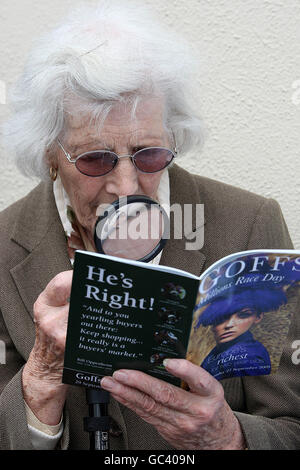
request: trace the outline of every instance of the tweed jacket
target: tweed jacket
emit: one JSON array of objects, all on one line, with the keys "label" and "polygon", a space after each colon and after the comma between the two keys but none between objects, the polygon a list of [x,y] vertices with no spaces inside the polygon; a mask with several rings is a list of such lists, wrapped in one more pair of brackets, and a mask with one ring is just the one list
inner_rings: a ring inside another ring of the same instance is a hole
[{"label": "tweed jacket", "polygon": [[[71,269],[66,246],[66,240],[56,207],[51,183],[42,182],[24,198],[0,213],[0,339],[6,343],[6,364],[0,365],[0,449],[32,449],[25,413],[21,382],[22,369],[34,344],[35,334],[33,319],[33,304],[46,285],[57,273]],[[204,229],[204,247],[198,251],[185,251],[185,239],[169,239],[162,255],[161,264],[176,267],[198,275],[211,264],[222,257],[238,251],[261,248],[290,249],[292,244],[278,204],[274,201],[228,185],[189,173],[174,164],[170,171],[170,190],[171,204],[204,204],[205,219],[200,226],[193,225],[194,231]],[[278,372],[273,376],[234,378],[221,381],[226,399],[239,420],[249,449],[300,449],[300,439],[299,366],[292,363],[292,342],[300,337],[300,313],[298,309],[294,316]],[[121,432],[111,435],[111,449],[160,450],[173,448],[153,428],[128,409],[112,400],[109,409],[109,414]],[[64,409],[64,433],[58,447],[62,449],[89,449],[89,435],[83,429],[83,418],[88,414],[84,389],[71,385]]]}]

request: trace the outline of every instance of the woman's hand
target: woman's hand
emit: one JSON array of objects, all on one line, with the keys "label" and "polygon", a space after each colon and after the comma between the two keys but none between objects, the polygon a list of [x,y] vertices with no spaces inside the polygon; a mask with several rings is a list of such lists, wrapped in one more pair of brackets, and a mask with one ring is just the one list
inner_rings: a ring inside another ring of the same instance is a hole
[{"label": "woman's hand", "polygon": [[34,305],[34,320],[36,328],[36,334],[35,343],[28,360],[24,368],[22,377],[23,391],[23,395],[26,402],[38,419],[45,424],[54,425],[59,423],[61,416],[65,400],[68,387],[61,382],[63,366],[69,308],[69,304],[68,300],[70,296],[73,271],[67,271],[59,274],[51,281],[40,295]]},{"label": "woman's hand", "polygon": [[178,449],[200,450],[219,449],[245,449],[245,443],[239,423],[224,398],[223,388],[219,382],[203,369],[186,360],[180,359],[168,359],[166,363],[166,369],[173,375],[182,379],[189,385],[190,392],[135,370],[120,370],[115,372],[112,377],[106,377],[102,379],[101,386],[106,390],[110,391],[112,396],[121,403],[137,413],[142,419],[156,427],[161,436],[173,446]]}]

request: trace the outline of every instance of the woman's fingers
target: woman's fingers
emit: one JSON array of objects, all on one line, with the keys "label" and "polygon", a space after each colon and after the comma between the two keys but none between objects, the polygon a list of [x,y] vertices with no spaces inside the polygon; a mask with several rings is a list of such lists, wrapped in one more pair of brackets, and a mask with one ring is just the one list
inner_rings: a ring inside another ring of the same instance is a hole
[{"label": "woman's fingers", "polygon": [[[131,370],[119,370],[114,373],[112,378],[106,378],[102,379],[103,388],[110,386],[110,391],[115,394],[122,396],[133,406],[137,406],[142,409],[147,408],[148,412],[159,415],[162,406],[163,407],[193,416],[198,413],[201,407],[201,403],[212,397],[216,397],[216,389],[219,390],[219,383],[214,384],[210,379],[210,376],[202,369],[184,360],[176,360],[173,365],[175,365],[177,376],[189,383],[191,390],[190,392],[144,373],[139,371]],[[222,391],[219,395],[221,399]]]},{"label": "woman's fingers", "polygon": [[188,384],[190,391],[200,396],[205,397],[214,396],[219,393],[223,394],[223,388],[219,382],[210,374],[202,368],[184,359],[166,359],[164,363],[166,370],[175,376],[181,379]]}]

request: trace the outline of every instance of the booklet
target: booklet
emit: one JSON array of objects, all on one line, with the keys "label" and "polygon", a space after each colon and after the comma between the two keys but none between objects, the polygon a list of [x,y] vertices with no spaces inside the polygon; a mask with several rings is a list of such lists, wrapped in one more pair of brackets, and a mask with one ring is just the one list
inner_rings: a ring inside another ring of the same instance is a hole
[{"label": "booklet", "polygon": [[273,373],[277,370],[292,316],[296,311],[300,293],[300,250],[256,250],[241,252],[225,257],[208,268],[199,278],[187,272],[161,265],[149,264],[77,250],[75,256],[63,374],[63,383],[98,389],[102,377],[122,368],[137,369],[176,385],[185,387],[180,380],[167,372],[163,364],[164,358],[184,358],[202,367],[219,380],[232,377],[265,375]]}]

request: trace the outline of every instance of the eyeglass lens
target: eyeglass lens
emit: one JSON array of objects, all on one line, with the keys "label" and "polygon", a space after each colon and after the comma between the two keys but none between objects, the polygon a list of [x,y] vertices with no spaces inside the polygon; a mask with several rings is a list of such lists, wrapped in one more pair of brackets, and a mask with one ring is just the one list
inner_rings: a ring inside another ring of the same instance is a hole
[{"label": "eyeglass lens", "polygon": [[[118,161],[118,157],[115,153],[108,151],[95,151],[84,155],[77,159],[76,164],[77,169],[82,173],[89,176],[101,176],[111,171],[116,165]],[[172,162],[174,155],[170,150],[162,148],[149,148],[137,151],[133,158],[135,165],[140,171],[148,173],[154,173],[164,169]]]}]

